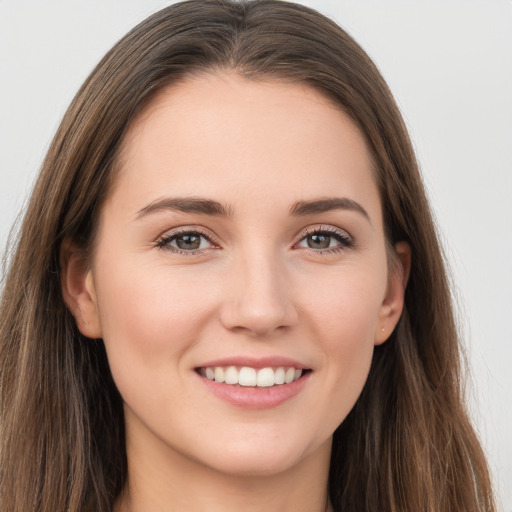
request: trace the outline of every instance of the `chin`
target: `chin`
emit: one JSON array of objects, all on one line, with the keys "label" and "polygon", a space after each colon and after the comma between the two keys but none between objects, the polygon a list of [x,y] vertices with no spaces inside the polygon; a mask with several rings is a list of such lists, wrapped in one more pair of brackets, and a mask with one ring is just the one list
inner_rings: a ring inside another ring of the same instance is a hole
[{"label": "chin", "polygon": [[276,475],[290,471],[304,463],[310,458],[318,457],[328,463],[330,459],[331,437],[326,442],[307,446],[303,443],[293,443],[289,438],[287,443],[279,439],[276,447],[275,441],[262,444],[260,437],[260,442],[252,442],[248,447],[247,440],[243,443],[231,443],[223,450],[222,455],[211,453],[207,465],[219,472],[227,475],[245,477],[263,477]]}]

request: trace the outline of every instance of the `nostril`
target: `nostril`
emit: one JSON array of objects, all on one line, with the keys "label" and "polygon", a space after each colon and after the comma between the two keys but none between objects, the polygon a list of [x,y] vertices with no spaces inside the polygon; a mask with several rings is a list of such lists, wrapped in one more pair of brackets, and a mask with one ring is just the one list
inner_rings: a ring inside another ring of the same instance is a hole
[{"label": "nostril", "polygon": [[251,299],[247,299],[246,304],[227,304],[224,309],[221,315],[221,321],[224,327],[233,332],[241,334],[249,334],[255,336],[264,336],[270,333],[283,333],[297,323],[298,315],[291,304],[267,304],[267,307],[255,307],[247,302]]}]

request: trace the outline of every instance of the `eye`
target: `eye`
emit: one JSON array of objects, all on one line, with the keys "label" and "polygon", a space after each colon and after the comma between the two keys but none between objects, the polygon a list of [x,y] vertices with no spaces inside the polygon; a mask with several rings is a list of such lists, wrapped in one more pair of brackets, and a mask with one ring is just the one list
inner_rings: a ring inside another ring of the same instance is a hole
[{"label": "eye", "polygon": [[295,247],[311,249],[318,252],[334,252],[348,248],[353,247],[353,240],[345,231],[335,228],[322,228],[320,229],[308,231],[304,237],[299,242]]},{"label": "eye", "polygon": [[211,248],[218,248],[207,235],[197,230],[181,230],[178,232],[174,232],[164,235],[161,239],[157,241],[157,247],[163,248],[169,250],[183,254],[184,253],[193,254]]}]

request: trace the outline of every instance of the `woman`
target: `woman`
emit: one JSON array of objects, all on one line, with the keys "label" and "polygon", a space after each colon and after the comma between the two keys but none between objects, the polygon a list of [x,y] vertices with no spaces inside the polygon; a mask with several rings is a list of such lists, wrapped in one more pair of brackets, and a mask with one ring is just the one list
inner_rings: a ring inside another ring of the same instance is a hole
[{"label": "woman", "polygon": [[16,511],[263,510],[421,510],[432,511],[495,510],[486,464],[461,400],[458,342],[442,258],[411,145],[399,113],[383,79],[363,51],[340,28],[309,8],[273,1],[242,3],[194,0],[166,8],[136,27],[106,55],[77,94],[52,143],[28,208],[2,298],[0,332],[2,371],[1,508]]}]

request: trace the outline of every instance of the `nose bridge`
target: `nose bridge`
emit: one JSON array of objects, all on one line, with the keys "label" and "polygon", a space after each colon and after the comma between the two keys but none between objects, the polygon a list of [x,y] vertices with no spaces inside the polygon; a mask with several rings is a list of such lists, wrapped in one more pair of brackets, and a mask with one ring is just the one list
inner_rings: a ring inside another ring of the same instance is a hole
[{"label": "nose bridge", "polygon": [[276,330],[291,326],[297,321],[297,315],[290,294],[288,274],[284,261],[269,244],[260,243],[239,251],[233,264],[228,282],[227,300],[224,305],[223,322],[227,328],[241,330],[251,334],[260,336]]}]

